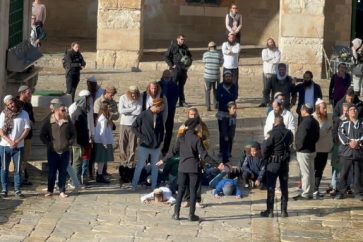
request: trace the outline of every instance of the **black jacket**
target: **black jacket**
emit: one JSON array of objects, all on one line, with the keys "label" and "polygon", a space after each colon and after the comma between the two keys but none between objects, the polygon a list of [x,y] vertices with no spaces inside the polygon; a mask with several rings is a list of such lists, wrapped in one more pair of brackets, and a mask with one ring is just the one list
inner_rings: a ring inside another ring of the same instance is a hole
[{"label": "black jacket", "polygon": [[[334,108],[333,113],[333,120],[340,117],[342,115],[342,111],[343,103],[347,102],[346,101],[346,96],[345,96],[339,101],[338,101]],[[363,104],[361,100],[356,96],[355,96],[352,103],[355,105],[358,111],[358,116],[359,118],[363,118]]]},{"label": "black jacket", "polygon": [[274,127],[273,128],[269,133],[269,137],[265,142],[263,146],[262,153],[263,160],[267,161],[272,155],[278,156],[282,156],[285,155],[289,156],[290,150],[290,145],[292,144],[293,140],[293,136],[292,132],[283,125],[279,125]]},{"label": "black jacket", "polygon": [[172,41],[172,42],[169,48],[165,54],[164,57],[164,58],[165,61],[168,65],[170,69],[173,65],[176,65],[176,69],[186,70],[186,68],[183,63],[181,63],[182,56],[186,55],[190,57],[192,57],[188,47],[184,44],[180,46],[178,45],[176,41]]},{"label": "black jacket", "polygon": [[277,92],[282,92],[284,95],[286,99],[284,104],[285,108],[290,109],[290,107],[296,103],[296,98],[295,85],[292,80],[291,76],[287,76],[282,82],[282,83],[277,79],[277,75],[273,75],[268,81],[266,84],[266,86],[263,91],[264,101],[265,104],[269,104],[271,100],[270,99],[271,95],[273,98],[274,96]]},{"label": "black jacket", "polygon": [[73,50],[68,50],[66,54],[64,60],[64,65],[66,70],[66,74],[71,73],[79,73],[81,69],[81,67],[85,67],[86,63],[81,53],[80,52],[76,52]]},{"label": "black jacket", "polygon": [[136,119],[132,125],[132,130],[136,135],[139,139],[140,143],[140,146],[153,149],[159,148],[163,141],[164,135],[164,124],[162,112],[156,114],[155,127],[154,126],[154,121],[153,114],[149,108],[140,114]]},{"label": "black jacket", "polygon": [[199,137],[195,134],[193,130],[188,130],[184,136],[178,138],[173,148],[163,159],[165,161],[178,154],[179,154],[180,158],[178,172],[189,173],[198,173],[201,171],[201,167],[200,160],[202,160],[208,163],[216,163],[208,154],[203,145]]},{"label": "black jacket", "polygon": [[[356,160],[357,159],[362,159],[363,157],[363,122],[362,120],[358,120],[356,124],[350,121],[344,121],[339,128],[338,134],[340,142],[341,143],[339,149],[339,155],[348,158]],[[358,141],[360,145],[359,149],[354,149],[350,148],[349,143],[353,139]]]},{"label": "black jacket", "polygon": [[[301,106],[304,104],[305,104],[305,87],[303,83],[299,83],[295,88],[296,94],[297,92],[299,96],[298,103],[297,107],[296,112],[297,113],[300,115]],[[321,87],[317,84],[313,82],[314,94],[314,106],[317,99],[320,98],[322,99],[322,94]]]},{"label": "black jacket", "polygon": [[320,129],[318,121],[314,119],[310,114],[309,116],[301,118],[301,122],[297,129],[295,139],[296,152],[307,153],[311,153],[315,152],[315,146],[317,141],[318,141],[320,133]]}]

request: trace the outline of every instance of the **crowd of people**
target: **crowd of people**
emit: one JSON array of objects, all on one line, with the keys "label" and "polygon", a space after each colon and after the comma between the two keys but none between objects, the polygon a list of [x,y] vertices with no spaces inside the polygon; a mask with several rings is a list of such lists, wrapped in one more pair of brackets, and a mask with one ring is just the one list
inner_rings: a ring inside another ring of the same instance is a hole
[{"label": "crowd of people", "polygon": [[[185,43],[186,37],[180,33],[165,52],[164,59],[169,68],[164,71],[159,81],[150,82],[142,93],[137,86],[130,86],[117,102],[113,99],[118,90],[113,86],[100,87],[95,77],[87,78],[87,89],[79,91],[75,102],[76,89],[80,80],[80,72],[86,64],[80,52],[80,44],[73,42],[63,61],[65,70],[67,93],[72,96],[73,103],[68,108],[59,98],[51,101],[49,114],[43,122],[40,132],[40,139],[47,146],[48,176],[47,198],[53,195],[57,178],[60,197],[67,198],[66,181],[68,175],[73,189],[82,189],[92,179],[99,183],[111,183],[107,178],[107,163],[114,160],[114,141],[113,132],[116,128],[115,122],[120,119],[120,132],[119,143],[121,164],[120,169],[121,180],[131,182],[133,191],[137,191],[141,184],[149,184],[154,191],[140,198],[143,203],[154,201],[175,204],[173,219],[179,220],[181,207],[190,207],[189,220],[197,222],[196,207],[201,207],[202,185],[207,185],[212,188],[215,197],[232,195],[239,199],[247,195],[245,188],[259,187],[267,190],[266,210],[261,212],[261,217],[273,217],[277,177],[281,194],[281,217],[287,217],[289,164],[293,149],[295,150],[301,176],[300,193],[294,200],[318,199],[325,195],[319,189],[329,153],[332,153],[332,180],[327,193],[340,200],[353,192],[359,199],[363,192],[363,120],[363,103],[359,100],[363,73],[353,69],[351,78],[344,63],[339,64],[338,72],[331,77],[329,92],[329,101],[324,101],[320,86],[313,81],[313,72],[306,70],[301,81],[288,75],[288,64],[280,62],[281,54],[273,39],[267,39],[267,48],[262,50],[263,70],[262,76],[263,86],[261,107],[267,107],[267,114],[263,134],[264,140],[255,141],[244,147],[239,165],[231,165],[232,150],[237,121],[237,111],[240,41],[242,18],[238,13],[236,4],[232,4],[226,18],[227,41],[221,45],[221,52],[217,50],[217,44],[212,41],[208,43],[208,51],[203,54],[205,93],[205,107],[211,112],[211,90],[219,132],[219,149],[218,160],[209,155],[209,131],[197,109],[187,104],[184,89],[188,76],[188,69],[192,63],[192,55]],[[21,186],[31,184],[26,168],[32,137],[32,125],[35,121],[31,102],[31,88],[21,85],[18,98],[8,95],[4,98],[5,107],[0,116],[1,197],[8,197],[8,177],[10,159],[14,161],[14,182],[15,196],[22,198]],[[175,143],[171,146],[174,128],[174,119],[177,106],[188,108],[186,120],[178,129]],[[352,43],[353,60],[359,69],[363,62],[362,40],[356,38]],[[33,19],[45,22],[45,9],[38,6],[40,11]],[[333,119],[328,118],[327,108],[330,103],[333,108]],[[296,105],[297,118],[291,110]]]}]

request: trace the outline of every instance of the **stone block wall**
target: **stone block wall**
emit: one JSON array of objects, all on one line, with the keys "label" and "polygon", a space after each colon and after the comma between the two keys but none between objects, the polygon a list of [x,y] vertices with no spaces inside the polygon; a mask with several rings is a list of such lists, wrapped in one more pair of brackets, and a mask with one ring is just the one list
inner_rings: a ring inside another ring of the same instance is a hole
[{"label": "stone block wall", "polygon": [[98,12],[97,43],[96,67],[104,69],[129,69],[133,67],[137,67],[142,54],[143,42],[143,14],[142,10],[143,6],[143,0],[99,0]]},{"label": "stone block wall", "polygon": [[[145,48],[166,48],[163,44],[168,43],[175,38],[178,33],[185,34],[188,42],[194,42],[200,45],[192,47],[204,47],[211,40],[215,41],[218,45],[226,40],[225,33],[225,18],[230,1],[221,1],[221,5],[195,4],[187,4],[185,0],[177,0],[173,1],[167,0],[145,0],[144,21],[145,33],[144,31]],[[256,1],[244,0],[233,1],[238,5],[239,10],[243,17],[242,40],[242,44],[265,45],[267,37],[272,37],[278,40],[279,30],[279,20],[278,16],[279,8],[279,0],[260,0]]]},{"label": "stone block wall", "polygon": [[351,35],[352,9],[352,0],[330,0],[326,2],[324,13],[325,17],[324,36],[324,47],[329,57],[332,54],[334,46],[339,45],[350,46]]},{"label": "stone block wall", "polygon": [[282,62],[289,64],[289,71],[291,75],[301,77],[306,70],[312,71],[317,80],[321,77],[323,56],[324,25],[325,21],[324,14],[325,0],[280,0],[280,38],[279,45],[282,55]]},{"label": "stone block wall", "polygon": [[96,39],[97,27],[97,12],[98,0],[44,0],[42,1],[45,5],[47,10],[47,14],[45,26],[49,38],[71,38],[80,38]]}]

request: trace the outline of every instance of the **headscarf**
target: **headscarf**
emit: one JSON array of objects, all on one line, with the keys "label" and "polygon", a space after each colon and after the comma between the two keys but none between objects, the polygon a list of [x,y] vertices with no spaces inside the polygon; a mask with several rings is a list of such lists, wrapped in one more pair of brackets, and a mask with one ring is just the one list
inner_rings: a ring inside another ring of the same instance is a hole
[{"label": "headscarf", "polygon": [[7,135],[11,133],[13,128],[13,121],[22,111],[22,106],[19,100],[13,98],[10,100],[14,101],[15,107],[16,108],[15,112],[11,110],[6,106],[5,107],[3,111],[5,115],[4,125],[2,129],[5,135]]}]

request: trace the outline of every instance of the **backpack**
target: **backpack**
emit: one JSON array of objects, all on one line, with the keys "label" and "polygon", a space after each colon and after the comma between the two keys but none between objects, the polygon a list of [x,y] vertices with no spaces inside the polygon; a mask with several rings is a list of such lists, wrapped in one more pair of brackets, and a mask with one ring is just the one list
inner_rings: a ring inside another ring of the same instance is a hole
[{"label": "backpack", "polygon": [[62,60],[62,65],[64,69],[68,69],[68,64],[66,60],[67,58],[67,52],[68,54],[67,47],[64,52],[64,54]]}]

